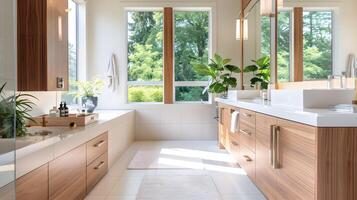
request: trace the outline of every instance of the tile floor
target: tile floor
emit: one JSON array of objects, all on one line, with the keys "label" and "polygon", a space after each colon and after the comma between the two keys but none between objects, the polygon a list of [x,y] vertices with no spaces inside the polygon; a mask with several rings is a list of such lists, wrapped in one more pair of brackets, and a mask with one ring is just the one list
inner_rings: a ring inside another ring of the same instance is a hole
[{"label": "tile floor", "polygon": [[[263,195],[249,179],[243,170],[238,167],[226,151],[218,149],[215,141],[162,141],[158,142],[136,142],[128,149],[121,159],[116,162],[105,177],[101,180],[93,190],[87,197],[86,200],[266,200]],[[145,170],[127,170],[128,165],[138,150],[159,150],[169,163],[164,163],[173,165],[186,166],[191,169],[167,169]],[[184,159],[185,157],[202,159],[202,163],[198,165],[195,163],[181,161],[180,158]]]}]

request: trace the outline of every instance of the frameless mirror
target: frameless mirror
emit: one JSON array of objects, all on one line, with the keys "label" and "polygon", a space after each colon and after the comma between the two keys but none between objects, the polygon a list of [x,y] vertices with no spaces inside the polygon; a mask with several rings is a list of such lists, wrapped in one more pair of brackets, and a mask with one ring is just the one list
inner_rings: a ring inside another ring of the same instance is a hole
[{"label": "frameless mirror", "polygon": [[[253,62],[267,56],[270,57],[271,53],[271,18],[268,16],[261,16],[260,1],[258,0],[252,0],[244,11],[243,42],[243,65],[245,69],[248,66],[256,64],[257,63]],[[244,75],[244,80],[243,84],[245,89],[254,89],[255,85],[252,85],[250,80],[254,77],[252,72],[246,72]]]},{"label": "frameless mirror", "polygon": [[357,40],[357,13],[354,8],[357,8],[357,1],[353,0],[344,0],[330,1],[316,0],[305,1],[289,0],[284,2],[283,7],[278,7],[277,42],[277,60],[278,82],[301,81],[322,80],[327,79],[329,75],[345,75],[348,77],[355,77],[357,72],[356,68]]}]

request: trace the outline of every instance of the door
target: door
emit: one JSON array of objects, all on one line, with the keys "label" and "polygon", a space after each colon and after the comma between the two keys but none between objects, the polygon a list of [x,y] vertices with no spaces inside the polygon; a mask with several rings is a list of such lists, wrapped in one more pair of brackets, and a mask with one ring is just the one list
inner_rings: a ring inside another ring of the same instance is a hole
[{"label": "door", "polygon": [[278,126],[277,135],[278,145],[277,150],[278,154],[277,159],[278,166],[276,170],[277,176],[278,199],[293,199],[310,200],[314,199],[315,188],[314,185],[315,178],[316,144],[316,128],[294,122],[278,119]]},{"label": "door", "polygon": [[278,121],[277,118],[257,113],[256,116],[256,176],[256,183],[259,187],[269,199],[276,199],[277,179],[275,170],[272,165],[271,161],[272,145],[271,146],[272,138],[272,126],[277,125]]}]

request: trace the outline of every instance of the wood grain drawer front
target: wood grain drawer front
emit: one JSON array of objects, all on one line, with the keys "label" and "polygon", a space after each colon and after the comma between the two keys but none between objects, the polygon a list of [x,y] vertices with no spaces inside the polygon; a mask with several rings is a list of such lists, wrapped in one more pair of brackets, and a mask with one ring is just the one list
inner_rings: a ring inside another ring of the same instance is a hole
[{"label": "wood grain drawer front", "polygon": [[256,116],[255,112],[243,109],[240,109],[240,113],[239,118],[240,123],[242,123],[242,122],[251,126],[251,127],[255,127],[255,116]]},{"label": "wood grain drawer front", "polygon": [[87,167],[87,193],[89,193],[100,180],[107,172],[108,168],[108,153],[106,152],[94,161],[88,166]]},{"label": "wood grain drawer front", "polygon": [[49,163],[49,199],[68,200],[73,200],[84,199],[86,192],[86,145],[81,145],[81,146],[69,152]]},{"label": "wood grain drawer front", "polygon": [[38,168],[23,176],[16,180],[16,199],[21,200],[47,200],[48,198],[48,164],[46,164]]},{"label": "wood grain drawer front", "polygon": [[255,181],[255,153],[251,151],[248,147],[245,146],[240,144],[239,147],[239,153],[238,162],[240,166],[244,169],[249,177],[254,181]]},{"label": "wood grain drawer front", "polygon": [[256,184],[265,195],[270,200],[276,199],[277,185],[277,180],[276,171],[273,167],[271,161],[272,145],[271,147],[272,131],[271,127],[274,125],[277,125],[277,118],[257,113],[256,116],[256,121],[259,123],[256,123],[256,152],[255,150],[256,156]]},{"label": "wood grain drawer front", "polygon": [[234,158],[238,161],[239,155],[239,142],[237,138],[236,137],[232,137],[231,135],[230,140],[230,142],[228,151],[232,154]]},{"label": "wood grain drawer front", "polygon": [[279,134],[278,162],[277,177],[278,187],[280,198],[289,199],[314,199],[315,191],[316,143],[316,128],[285,120],[278,120]]},{"label": "wood grain drawer front", "polygon": [[240,125],[239,134],[240,142],[241,144],[246,146],[247,147],[252,151],[255,152],[255,136],[256,138],[255,130],[254,126],[251,126],[251,125],[244,122],[241,122]]},{"label": "wood grain drawer front", "polygon": [[87,146],[87,165],[89,165],[91,163],[101,155],[107,151],[108,149],[108,132],[106,132],[93,139],[86,144]]}]

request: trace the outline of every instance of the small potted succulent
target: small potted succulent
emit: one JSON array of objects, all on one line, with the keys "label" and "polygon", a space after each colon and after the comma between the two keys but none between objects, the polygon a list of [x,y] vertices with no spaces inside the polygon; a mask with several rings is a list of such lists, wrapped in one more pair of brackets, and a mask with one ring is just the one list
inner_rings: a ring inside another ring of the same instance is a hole
[{"label": "small potted succulent", "polygon": [[215,94],[219,94],[221,98],[227,98],[229,88],[235,88],[237,85],[237,80],[234,75],[237,73],[241,73],[241,71],[239,67],[229,64],[232,60],[227,58],[222,58],[219,54],[215,54],[213,58],[211,60],[210,64],[206,65],[207,64],[195,64],[194,66],[194,70],[195,70],[197,74],[204,76],[209,76],[210,78],[210,83],[208,87],[208,91],[211,93]]},{"label": "small potted succulent", "polygon": [[88,113],[93,113],[95,109],[98,105],[98,96],[101,94],[104,87],[104,81],[101,80],[97,78],[91,81],[74,81],[73,85],[78,89],[74,92],[69,93],[74,96],[74,97],[82,100],[82,105],[86,108]]}]

